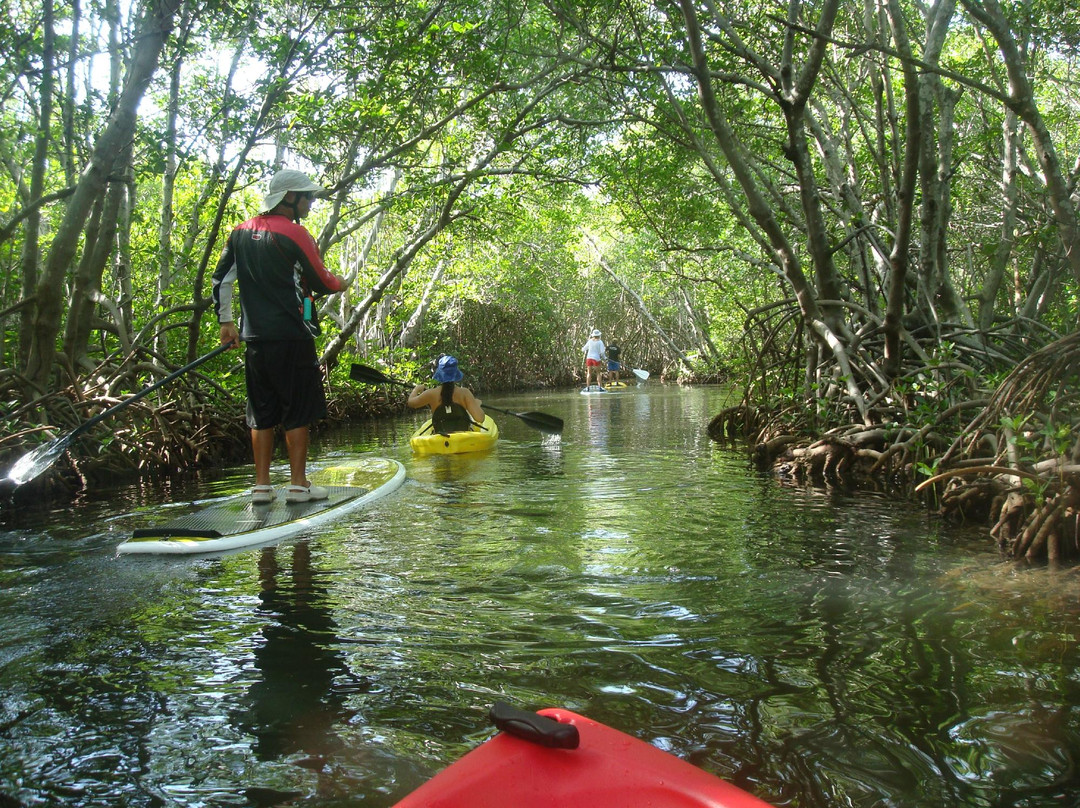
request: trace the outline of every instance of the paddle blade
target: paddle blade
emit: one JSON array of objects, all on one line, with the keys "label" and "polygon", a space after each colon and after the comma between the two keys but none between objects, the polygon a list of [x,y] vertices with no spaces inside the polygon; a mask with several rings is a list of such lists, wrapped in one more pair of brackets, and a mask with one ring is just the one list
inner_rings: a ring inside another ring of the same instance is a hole
[{"label": "paddle blade", "polygon": [[393,384],[407,387],[411,386],[406,382],[392,378],[374,368],[360,364],[353,363],[350,369],[350,378],[354,381],[370,384]]},{"label": "paddle blade", "polygon": [[561,434],[563,427],[563,420],[555,416],[539,412],[520,412],[512,411],[484,403],[482,408],[510,415],[518,418],[528,425],[546,434]]},{"label": "paddle blade", "polygon": [[20,458],[10,469],[7,476],[16,486],[24,485],[37,477],[53,465],[60,456],[65,452],[72,437],[70,433],[40,446],[34,450]]},{"label": "paddle blade", "polygon": [[641,369],[636,369],[635,367],[632,371],[636,377],[643,381],[647,380],[650,375],[648,371]]},{"label": "paddle blade", "polygon": [[512,413],[520,418],[527,424],[546,434],[562,434],[564,423],[562,419],[548,414],[537,412],[524,412],[522,413]]}]

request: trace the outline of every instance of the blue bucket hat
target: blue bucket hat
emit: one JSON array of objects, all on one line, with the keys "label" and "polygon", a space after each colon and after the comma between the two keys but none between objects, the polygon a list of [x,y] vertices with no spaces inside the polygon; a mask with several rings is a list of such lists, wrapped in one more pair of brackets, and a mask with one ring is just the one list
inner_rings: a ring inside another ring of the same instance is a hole
[{"label": "blue bucket hat", "polygon": [[463,374],[459,367],[456,358],[450,355],[444,355],[438,361],[434,375],[434,379],[440,383],[451,382],[458,382],[463,378]]}]

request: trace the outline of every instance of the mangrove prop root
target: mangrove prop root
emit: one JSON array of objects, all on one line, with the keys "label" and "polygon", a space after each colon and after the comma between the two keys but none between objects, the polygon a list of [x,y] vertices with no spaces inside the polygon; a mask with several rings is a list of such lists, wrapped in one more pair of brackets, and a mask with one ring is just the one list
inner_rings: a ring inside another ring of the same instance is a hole
[{"label": "mangrove prop root", "polygon": [[994,478],[987,478],[971,481],[956,480],[942,495],[939,513],[948,521],[957,522],[965,522],[976,521],[993,512],[995,503],[1001,501],[1004,488],[1000,481]]},{"label": "mangrove prop root", "polygon": [[1004,550],[1011,545],[1027,516],[1029,509],[1028,497],[1016,490],[1011,490],[1001,504],[997,519],[990,532],[991,536],[997,540],[999,548]]},{"label": "mangrove prop root", "polygon": [[[1019,467],[982,453],[953,457],[954,466],[913,484],[930,466],[929,431],[906,428],[869,428],[859,425],[830,429],[828,436],[814,442],[782,429],[790,422],[769,422],[769,415],[753,416],[742,407],[725,411],[710,424],[710,435],[722,435],[725,440],[743,426],[754,428],[752,456],[758,467],[771,468],[778,477],[817,484],[849,483],[878,489],[899,484],[903,493],[939,492],[931,498],[939,515],[948,522],[986,523],[1001,553],[1012,558],[1034,561],[1073,562],[1080,560],[1080,474],[1076,457],[1069,454]],[[986,441],[971,443],[974,453],[986,447]],[[1001,446],[1007,443],[1005,436],[998,436]]]},{"label": "mangrove prop root", "polygon": [[[1022,535],[1021,543],[1016,555],[1022,555],[1029,560],[1034,560],[1042,557],[1048,546],[1055,531],[1063,510],[1060,503],[1054,502],[1035,512],[1028,526]],[[1058,543],[1054,541],[1055,549],[1059,549]]]}]

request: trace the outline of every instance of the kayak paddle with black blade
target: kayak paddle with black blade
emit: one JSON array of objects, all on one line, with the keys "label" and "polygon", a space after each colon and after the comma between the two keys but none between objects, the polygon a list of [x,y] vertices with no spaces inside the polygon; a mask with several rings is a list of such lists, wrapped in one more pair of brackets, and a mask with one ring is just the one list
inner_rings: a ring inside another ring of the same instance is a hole
[{"label": "kayak paddle with black blade", "polygon": [[220,346],[119,403],[92,417],[73,430],[38,447],[16,461],[9,470],[6,478],[17,487],[23,485],[39,476],[54,464],[76,438],[86,432],[100,422],[148,395],[158,389],[232,347],[232,343]]},{"label": "kayak paddle with black blade", "polygon": [[[547,434],[561,434],[564,424],[563,420],[555,416],[539,412],[515,412],[486,404],[482,404],[482,408],[517,417],[530,426]],[[372,367],[354,363],[351,367],[350,378],[355,381],[372,384],[393,384],[408,388],[414,386],[407,382],[393,378]]]}]

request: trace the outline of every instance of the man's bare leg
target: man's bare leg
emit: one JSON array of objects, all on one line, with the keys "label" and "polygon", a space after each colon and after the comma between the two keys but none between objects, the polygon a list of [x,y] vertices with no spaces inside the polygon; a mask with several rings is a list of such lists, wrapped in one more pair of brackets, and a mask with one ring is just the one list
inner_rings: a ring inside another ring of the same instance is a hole
[{"label": "man's bare leg", "polygon": [[270,469],[274,446],[274,429],[261,429],[263,430],[252,429],[251,433],[255,470],[255,485],[270,485]]},{"label": "man's bare leg", "polygon": [[308,482],[306,476],[306,463],[309,446],[309,427],[304,426],[285,431],[285,438],[290,467],[290,484],[296,486],[306,486]]}]

